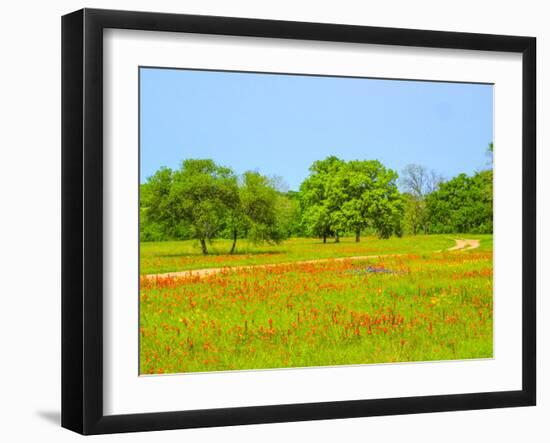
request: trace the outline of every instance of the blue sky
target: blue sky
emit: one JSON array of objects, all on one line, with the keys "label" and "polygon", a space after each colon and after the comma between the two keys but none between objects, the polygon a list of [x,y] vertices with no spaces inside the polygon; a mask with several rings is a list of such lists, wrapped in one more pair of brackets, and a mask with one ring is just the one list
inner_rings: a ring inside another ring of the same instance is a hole
[{"label": "blue sky", "polygon": [[409,163],[422,164],[449,179],[461,172],[471,173],[487,165],[486,147],[493,139],[493,89],[491,85],[288,75],[280,75],[141,68],[140,102],[141,183],[162,166],[177,168],[184,158],[212,158],[219,164],[230,167],[238,174],[252,169],[270,176],[281,176],[290,189],[297,190],[313,161],[334,155],[346,160],[359,159],[374,159],[399,172]]}]

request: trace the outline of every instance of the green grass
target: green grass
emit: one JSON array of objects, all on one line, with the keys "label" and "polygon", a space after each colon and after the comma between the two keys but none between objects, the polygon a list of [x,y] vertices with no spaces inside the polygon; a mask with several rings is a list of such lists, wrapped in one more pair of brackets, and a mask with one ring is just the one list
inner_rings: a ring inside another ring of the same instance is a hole
[{"label": "green grass", "polygon": [[213,241],[209,246],[210,254],[203,257],[197,241],[142,242],[140,246],[140,274],[152,274],[197,269],[273,263],[288,263],[307,260],[341,257],[412,253],[424,254],[453,247],[455,238],[464,238],[481,239],[481,251],[492,250],[492,235],[456,235],[407,236],[402,238],[381,239],[374,237],[363,237],[360,243],[355,243],[355,238],[349,237],[342,238],[340,243],[335,243],[329,239],[325,245],[319,239],[303,238],[294,238],[277,245],[256,245],[244,240],[238,240],[236,254],[232,255],[227,254],[231,246],[231,241],[222,239]]},{"label": "green grass", "polygon": [[493,234],[460,234],[462,235],[455,237],[458,238],[475,239],[480,240],[480,247],[475,250],[478,252],[493,252]]},{"label": "green grass", "polygon": [[[293,252],[289,244],[279,246],[281,261],[331,256],[403,252],[415,252],[407,255],[355,261],[348,260],[233,270],[204,277],[189,277],[181,279],[141,279],[140,314],[140,372],[144,374],[337,365],[481,358],[490,358],[493,354],[493,300],[491,236],[465,236],[481,239],[482,249],[437,253],[428,251],[451,247],[455,243],[444,236],[422,237],[386,240],[367,239],[360,246],[347,241],[339,245],[324,245],[303,240],[289,242],[298,249]],[[167,245],[166,252],[191,245],[183,242]],[[195,255],[202,268],[211,262]],[[373,273],[372,268],[386,271]],[[253,254],[248,260],[259,257]]]}]

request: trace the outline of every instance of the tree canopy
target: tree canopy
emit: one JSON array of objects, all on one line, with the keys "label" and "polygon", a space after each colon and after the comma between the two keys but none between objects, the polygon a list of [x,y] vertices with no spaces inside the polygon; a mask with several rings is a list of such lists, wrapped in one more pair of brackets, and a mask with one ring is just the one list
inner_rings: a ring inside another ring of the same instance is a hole
[{"label": "tree canopy", "polygon": [[231,232],[233,241],[230,253],[235,253],[237,239],[244,236],[254,242],[279,242],[287,236],[284,227],[284,215],[287,210],[284,199],[277,191],[273,181],[257,172],[248,171],[243,174],[238,187],[238,200],[228,213],[227,226]]},{"label": "tree canopy", "polygon": [[309,235],[321,236],[325,242],[328,235],[333,235],[338,243],[340,232],[354,232],[359,242],[361,230],[372,227],[381,238],[386,238],[395,233],[400,233],[400,224],[403,208],[403,202],[396,184],[397,174],[393,171],[384,167],[378,160],[346,162],[335,157],[329,157],[324,160],[315,162],[310,169],[310,175],[302,184],[300,191],[304,225]]},{"label": "tree canopy", "polygon": [[[188,159],[183,161],[178,169],[161,168],[140,186],[140,237],[142,241],[195,238],[199,242],[203,255],[208,253],[208,244],[217,238],[232,239],[229,253],[236,253],[238,240],[244,238],[253,242],[279,242],[291,236],[321,237],[325,243],[330,236],[338,243],[341,235],[353,234],[359,243],[362,233],[375,234],[382,238],[409,233],[492,233],[493,169],[482,170],[470,176],[461,174],[447,181],[435,172],[420,165],[407,165],[400,176],[377,160],[356,160],[346,161],[332,155],[312,164],[298,191],[289,191],[280,177],[267,177],[255,171],[248,171],[238,176],[232,169],[216,164],[212,159]],[[493,153],[492,142],[488,150]]]},{"label": "tree canopy", "polygon": [[302,213],[302,223],[305,231],[308,235],[322,237],[325,243],[327,238],[334,233],[338,234],[334,221],[334,217],[331,213],[333,209],[334,199],[330,200],[328,196],[332,179],[343,165],[342,161],[336,157],[332,156],[322,160],[314,162],[310,168],[310,175],[302,183],[300,189],[300,202]]},{"label": "tree canopy", "polygon": [[189,159],[182,162],[181,168],[173,173],[173,180],[167,203],[169,210],[165,213],[168,223],[176,223],[181,220],[187,223],[191,229],[192,236],[200,241],[202,253],[207,254],[207,242],[214,238],[222,227],[228,213],[239,205],[239,196],[237,178],[230,169],[216,165],[211,159]]},{"label": "tree canopy", "polygon": [[180,169],[175,171],[165,168],[160,169],[141,186],[141,206],[142,230],[140,234],[143,239],[160,239],[186,237],[198,239],[203,255],[208,253],[208,242],[219,236],[230,236],[233,240],[230,252],[234,254],[238,237],[245,237],[255,242],[279,242],[289,234],[285,223],[292,209],[287,203],[285,198],[275,188],[276,183],[256,172],[245,172],[240,178],[229,168],[217,165],[212,159],[187,159],[182,162]]},{"label": "tree canopy", "polygon": [[406,231],[415,235],[422,231],[426,235],[429,230],[429,216],[426,203],[426,196],[435,191],[444,179],[434,171],[428,169],[421,165],[413,164],[409,164],[403,170],[400,178],[400,182],[404,192],[405,209],[403,222]]},{"label": "tree canopy", "polygon": [[477,173],[470,177],[465,174],[461,174],[454,178],[441,184],[438,189],[426,197],[427,209],[431,226],[431,233],[492,233],[493,225],[493,170],[485,170]]}]

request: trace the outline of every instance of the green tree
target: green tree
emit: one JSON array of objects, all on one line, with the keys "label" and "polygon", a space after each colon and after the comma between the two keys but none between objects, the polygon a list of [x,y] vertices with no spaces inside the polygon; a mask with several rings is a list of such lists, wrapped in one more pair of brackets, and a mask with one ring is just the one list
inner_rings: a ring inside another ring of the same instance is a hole
[{"label": "green tree", "polygon": [[286,207],[285,221],[283,222],[284,226],[288,233],[288,237],[302,237],[306,235],[302,221],[302,215],[300,202],[301,198],[300,192],[291,190],[281,194],[287,202],[282,206]]},{"label": "green tree", "polygon": [[415,235],[422,230],[426,235],[429,229],[427,207],[425,199],[427,195],[433,192],[438,188],[439,184],[443,182],[443,178],[434,171],[428,169],[421,165],[409,164],[403,169],[400,179],[400,183],[405,193],[405,202],[404,223],[407,230]]},{"label": "green tree", "polygon": [[175,236],[176,226],[174,223],[168,222],[167,217],[170,211],[169,195],[172,186],[173,174],[172,170],[168,168],[160,168],[153,176],[149,177],[146,183],[140,185],[140,238],[145,241],[150,240],[163,240]]},{"label": "green tree", "polygon": [[437,190],[427,196],[426,202],[433,233],[491,233],[493,228],[493,174],[492,169],[478,172],[470,177],[465,174],[461,174],[446,182],[441,184]]},{"label": "green tree", "polygon": [[396,184],[398,176],[396,172],[385,167],[378,160],[359,161],[349,161],[339,171],[332,187],[333,191],[331,194],[338,194],[339,209],[333,213],[341,214],[342,224],[346,231],[354,232],[356,242],[360,241],[360,232],[369,227],[374,229],[381,238],[387,238],[395,233],[400,234],[400,221],[403,209],[403,201]]},{"label": "green tree", "polygon": [[302,224],[307,235],[322,237],[325,244],[328,236],[334,234],[337,242],[339,240],[338,229],[334,230],[335,224],[335,216],[332,212],[334,208],[329,205],[334,204],[334,198],[329,202],[328,195],[330,188],[330,180],[345,163],[333,155],[325,159],[314,162],[309,169],[311,174],[302,182],[300,189],[300,207],[302,215]]},{"label": "green tree", "polygon": [[199,240],[203,254],[208,254],[207,243],[213,239],[220,231],[227,218],[227,213],[233,211],[239,204],[239,197],[237,179],[231,169],[216,165],[211,159],[189,159],[183,161],[180,169],[173,173],[173,181],[168,200],[168,210],[162,212],[162,217],[174,224],[184,220],[190,227],[193,237]]},{"label": "green tree", "polygon": [[301,189],[302,216],[309,235],[320,235],[325,243],[327,236],[333,234],[337,243],[341,232],[354,232],[359,242],[361,231],[369,227],[373,228],[380,237],[387,238],[393,233],[401,233],[400,223],[403,207],[403,203],[396,184],[397,174],[393,171],[384,167],[378,160],[345,162],[335,157],[329,157],[324,160],[315,162],[310,169],[311,174],[303,183]]},{"label": "green tree", "polygon": [[423,229],[426,235],[428,228],[428,219],[425,198],[420,198],[408,192],[403,193],[404,207],[403,223],[406,231],[416,235]]},{"label": "green tree", "polygon": [[228,221],[233,241],[230,253],[234,254],[239,235],[244,236],[255,243],[264,242],[273,242],[277,243],[287,237],[284,227],[284,215],[287,210],[284,199],[275,188],[275,184],[268,178],[256,172],[249,171],[244,173],[239,185],[238,194],[238,204],[233,206],[228,212],[229,216]]}]

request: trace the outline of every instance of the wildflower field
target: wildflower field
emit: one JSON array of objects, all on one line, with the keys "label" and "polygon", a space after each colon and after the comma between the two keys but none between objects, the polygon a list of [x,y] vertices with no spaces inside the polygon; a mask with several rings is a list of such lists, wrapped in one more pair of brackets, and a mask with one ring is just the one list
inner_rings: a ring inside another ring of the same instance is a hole
[{"label": "wildflower field", "polygon": [[[294,239],[279,246],[263,246],[257,250],[249,244],[236,255],[196,255],[191,242],[145,243],[141,245],[140,330],[140,374],[153,374],[418,361],[489,358],[493,355],[493,286],[492,235],[468,236],[480,240],[480,248],[468,250],[445,251],[455,243],[451,236],[422,236],[385,240],[367,239],[357,244],[350,238],[344,238],[340,244],[324,244],[314,239]],[[212,268],[223,267],[221,271],[206,275],[192,273],[166,277],[162,272]],[[371,254],[379,257],[360,259]]]},{"label": "wildflower field", "polygon": [[[211,253],[203,256],[196,240],[179,241],[142,242],[140,246],[140,274],[156,274],[187,270],[233,266],[271,264],[331,258],[410,253],[428,253],[449,248],[455,245],[454,236],[446,235],[431,235],[429,236],[406,236],[401,238],[381,239],[375,236],[366,237],[358,244],[351,238],[343,237],[340,243],[328,242],[324,244],[317,239],[307,238],[292,238],[277,245],[262,244],[258,245],[242,239],[233,255],[228,253],[232,241],[225,239],[214,240],[210,246]],[[492,250],[492,235],[475,235],[469,234],[468,238],[481,240],[480,250]]]}]

